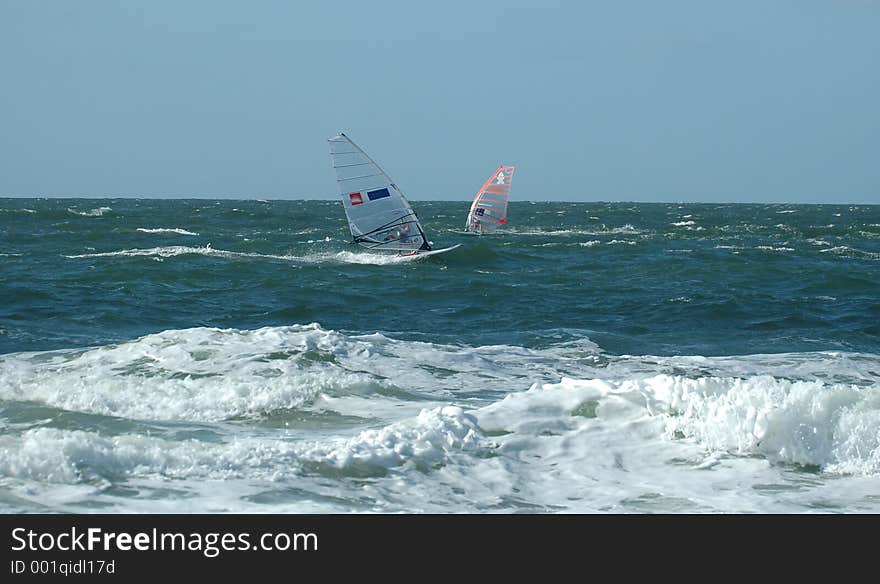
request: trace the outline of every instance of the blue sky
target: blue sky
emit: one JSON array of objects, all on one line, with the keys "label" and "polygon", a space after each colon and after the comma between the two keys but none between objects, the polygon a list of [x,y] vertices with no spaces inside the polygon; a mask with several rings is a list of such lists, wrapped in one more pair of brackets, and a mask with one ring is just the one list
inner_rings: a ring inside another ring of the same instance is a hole
[{"label": "blue sky", "polygon": [[326,139],[343,130],[385,167],[411,199],[468,200],[497,164],[517,164],[512,200],[880,203],[880,2],[874,0],[764,1],[471,2],[216,2],[20,1],[0,0],[0,196],[182,196],[259,198],[336,198]]}]

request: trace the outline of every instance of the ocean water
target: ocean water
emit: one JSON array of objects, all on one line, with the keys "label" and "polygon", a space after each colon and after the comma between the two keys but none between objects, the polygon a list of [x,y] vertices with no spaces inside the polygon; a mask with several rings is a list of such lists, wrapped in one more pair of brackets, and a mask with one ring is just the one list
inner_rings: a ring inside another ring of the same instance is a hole
[{"label": "ocean water", "polygon": [[0,199],[0,512],[507,513],[880,513],[880,206],[513,202],[505,233],[478,238],[459,234],[469,202],[412,201],[435,248],[461,243],[453,252],[410,262],[351,246],[342,208],[338,201],[86,199],[14,199]]}]

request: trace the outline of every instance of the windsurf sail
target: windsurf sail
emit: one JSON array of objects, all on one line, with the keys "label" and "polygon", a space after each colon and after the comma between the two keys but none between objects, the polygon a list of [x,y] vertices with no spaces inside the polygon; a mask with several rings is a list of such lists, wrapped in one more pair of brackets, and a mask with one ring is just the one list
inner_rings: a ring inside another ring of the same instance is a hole
[{"label": "windsurf sail", "polygon": [[507,223],[507,212],[510,192],[515,166],[502,166],[498,167],[478,191],[473,201],[468,214],[465,229],[466,231],[480,234],[493,231]]},{"label": "windsurf sail", "polygon": [[416,215],[400,189],[375,161],[371,158],[344,133],[329,139],[331,162],[337,177],[337,184],[354,242],[370,249],[404,252],[414,252],[431,250],[423,229]]}]

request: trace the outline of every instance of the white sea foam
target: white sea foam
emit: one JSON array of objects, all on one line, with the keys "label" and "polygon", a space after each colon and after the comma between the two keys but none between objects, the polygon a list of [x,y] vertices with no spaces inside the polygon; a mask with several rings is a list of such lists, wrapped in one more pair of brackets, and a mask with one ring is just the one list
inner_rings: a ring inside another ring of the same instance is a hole
[{"label": "white sea foam", "polygon": [[356,252],[342,251],[331,255],[321,256],[326,259],[331,259],[344,263],[374,265],[387,265],[403,263],[421,259],[418,254],[406,256],[402,255],[387,254],[363,252]]},{"label": "white sea foam", "polygon": [[107,212],[113,210],[109,207],[101,207],[83,211],[81,211],[74,208],[68,208],[67,211],[73,214],[81,216],[96,217],[103,216]]},{"label": "white sea foam", "polygon": [[0,395],[1,399],[37,401],[68,410],[140,419],[167,420],[219,420],[303,406],[323,393],[370,392],[382,387],[377,377],[325,363],[315,356],[370,350],[362,344],[344,342],[338,335],[309,326],[293,326],[243,331],[206,328],[166,331],[126,343],[85,350],[44,353],[24,353],[1,356]]},{"label": "white sea foam", "polygon": [[630,224],[625,224],[624,226],[618,227],[597,229],[586,230],[582,229],[567,229],[545,230],[518,230],[514,228],[507,229],[509,233],[518,235],[539,236],[560,236],[583,235],[594,235],[643,234],[642,230],[637,228]]},{"label": "white sea foam", "polygon": [[708,357],[700,356],[618,356],[601,372],[596,371],[594,375],[614,379],[626,379],[638,377],[649,377],[657,374],[682,375],[692,378],[715,377],[729,377],[744,378],[757,375],[768,375],[776,378],[794,381],[817,381],[829,385],[843,385],[870,386],[880,383],[880,356],[871,354],[836,352],[810,352],[805,353],[757,354],[753,355]]},{"label": "white sea foam", "polygon": [[359,473],[381,471],[410,463],[423,468],[437,467],[459,452],[474,452],[489,446],[472,416],[454,405],[421,410],[417,416],[376,429],[362,431],[351,437],[308,441],[250,437],[219,443],[210,443],[196,440],[172,441],[152,436],[128,434],[108,438],[93,432],[47,428],[30,429],[19,435],[0,435],[0,476],[54,483],[74,483],[118,480],[123,477],[159,477],[175,479],[203,479],[224,480],[240,478],[276,481],[306,473],[349,470]]},{"label": "white sea foam", "polygon": [[174,233],[182,235],[195,236],[200,235],[182,228],[137,228],[137,231],[153,234],[170,233]]},{"label": "white sea foam", "polygon": [[[249,330],[200,328],[166,331],[117,345],[43,353],[20,353],[0,356],[0,399],[33,401],[68,410],[138,419],[211,421],[263,415],[279,409],[308,407],[320,398],[326,401],[346,396],[413,391],[444,398],[449,392],[508,387],[510,375],[551,380],[553,367],[546,353],[508,346],[454,347],[414,341],[397,341],[381,335],[348,336],[310,324]],[[595,351],[595,345],[586,340],[554,350],[555,366],[580,359],[584,352]],[[437,388],[435,371],[446,371],[443,389]],[[350,412],[356,415],[370,415],[369,408]],[[403,388],[388,379],[406,380]],[[339,408],[346,404],[335,401],[332,407]]]},{"label": "white sea foam", "polygon": [[836,255],[868,259],[880,259],[880,253],[874,252],[870,252],[844,245],[843,245],[830,248],[819,250],[822,253],[830,253]]},{"label": "white sea foam", "polygon": [[534,434],[537,418],[547,428],[555,428],[560,437],[565,435],[569,417],[603,418],[612,417],[621,422],[655,420],[649,432],[657,431],[669,441],[687,440],[706,451],[744,456],[760,455],[771,462],[815,466],[827,472],[839,474],[879,475],[880,468],[880,385],[865,387],[809,381],[794,381],[766,376],[739,378],[713,377],[693,378],[670,375],[656,375],[651,377],[620,380],[587,380],[563,379],[560,383],[536,385],[526,392],[511,394],[502,401],[477,411],[476,416],[484,431],[519,431]]},{"label": "white sea foam", "polygon": [[645,395],[649,410],[665,415],[667,436],[674,437],[678,434],[695,440],[708,449],[744,455],[760,454],[775,462],[818,466],[827,472],[875,475],[880,473],[880,386],[862,387],[826,384],[818,381],[792,381],[765,376],[745,378],[709,378],[693,379],[663,375],[628,385]]},{"label": "white sea foam", "polygon": [[[816,394],[801,403],[796,396],[788,403],[758,379],[742,381],[748,392],[773,394],[769,401],[759,405],[761,416],[751,411],[735,380],[694,380],[665,376],[637,380],[563,379],[560,383],[537,385],[474,412],[482,431],[497,441],[492,475],[482,468],[481,476],[492,476],[496,496],[532,504],[532,509],[556,509],[596,512],[754,512],[809,509],[811,502],[826,497],[850,508],[877,509],[876,505],[858,500],[877,471],[875,438],[868,431],[851,432],[849,426],[874,414],[868,398],[848,403],[844,396],[824,400]],[[816,486],[804,492],[797,475],[787,476],[786,464],[806,461],[822,460],[824,472],[839,476],[836,483],[815,481]],[[840,422],[828,448],[812,448],[824,444],[802,428],[800,422],[829,422],[836,419]],[[753,441],[754,419],[761,419],[764,442]],[[516,486],[515,493],[503,488],[505,479]],[[825,408],[822,412],[811,411],[806,402]],[[861,415],[848,416],[847,407],[862,411]],[[843,468],[858,468],[859,476],[849,474]],[[783,381],[776,386],[784,395],[788,389]],[[473,467],[462,470],[461,475],[478,472]],[[707,408],[692,407],[702,399]],[[761,494],[766,487],[773,497]],[[783,413],[773,411],[781,403]]]},{"label": "white sea foam", "polygon": [[681,296],[679,297],[671,298],[667,300],[667,302],[674,303],[691,303],[693,299],[689,297],[685,296]]},{"label": "white sea foam", "polygon": [[[867,498],[880,474],[880,355],[834,352],[751,355],[720,357],[607,355],[585,337],[534,349],[507,345],[468,346],[396,339],[394,334],[348,335],[312,324],[247,330],[202,328],[166,331],[121,344],[82,350],[0,355],[0,398],[7,404],[36,404],[72,411],[150,420],[147,427],[176,430],[155,432],[119,418],[80,428],[56,427],[51,415],[34,427],[7,424],[0,438],[0,481],[12,496],[63,511],[83,511],[77,500],[99,501],[133,511],[207,510],[297,512],[370,510],[394,511],[763,512],[809,511],[818,501],[829,500],[850,510],[880,511],[880,502]],[[362,421],[313,430],[260,425],[279,413],[348,416]],[[179,489],[185,496],[149,498],[151,489]],[[117,495],[107,486],[125,484],[145,496]],[[192,424],[200,430],[175,438],[178,426]],[[370,476],[367,485],[346,478]],[[559,331],[559,336],[572,339],[574,331]]]},{"label": "white sea foam", "polygon": [[670,225],[678,227],[695,225],[695,221],[691,220],[687,220],[687,221],[674,222]]},{"label": "white sea foam", "polygon": [[781,246],[776,246],[760,245],[755,248],[756,249],[768,251],[776,251],[789,252],[796,250],[793,248]]},{"label": "white sea foam", "polygon": [[165,246],[150,248],[137,248],[106,252],[66,255],[62,256],[71,259],[141,257],[167,258],[185,255],[200,255],[218,258],[231,259],[265,259],[286,261],[304,264],[337,263],[381,265],[399,264],[421,259],[418,255],[404,256],[387,253],[353,252],[348,251],[315,253],[298,256],[294,255],[262,254],[258,253],[233,251],[214,248],[208,243],[206,246]]},{"label": "white sea foam", "polygon": [[212,248],[210,244],[202,247],[184,246],[166,246],[151,248],[138,248],[107,252],[69,255],[62,256],[71,259],[127,257],[153,257],[166,258],[184,255],[200,255],[230,259],[237,258],[247,258],[304,261],[300,257],[285,255],[262,254],[230,251]]}]

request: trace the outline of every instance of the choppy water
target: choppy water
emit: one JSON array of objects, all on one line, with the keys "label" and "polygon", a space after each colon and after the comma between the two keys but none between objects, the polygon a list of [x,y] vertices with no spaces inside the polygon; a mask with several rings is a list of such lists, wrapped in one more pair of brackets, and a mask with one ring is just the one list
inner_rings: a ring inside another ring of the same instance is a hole
[{"label": "choppy water", "polygon": [[505,234],[480,238],[460,235],[467,202],[412,202],[436,247],[462,243],[454,252],[409,263],[350,247],[341,205],[335,201],[241,201],[100,199],[0,199],[0,511],[209,512],[880,512],[880,206],[735,205],[514,202]]}]

